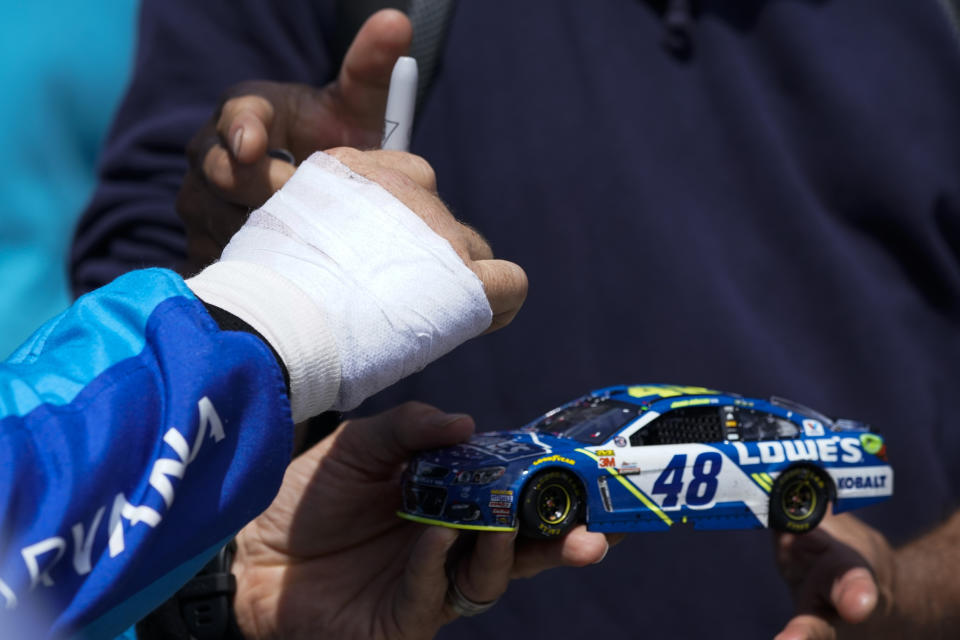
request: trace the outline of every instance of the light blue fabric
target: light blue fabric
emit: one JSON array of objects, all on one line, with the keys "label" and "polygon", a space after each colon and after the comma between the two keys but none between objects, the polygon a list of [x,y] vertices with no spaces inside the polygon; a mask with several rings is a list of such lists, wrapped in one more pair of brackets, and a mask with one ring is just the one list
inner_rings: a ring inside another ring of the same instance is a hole
[{"label": "light blue fabric", "polygon": [[92,192],[100,144],[124,89],[132,60],[137,0],[46,0],[39,2],[0,0],[0,87],[4,87],[0,105],[0,198],[4,210],[0,218],[0,359],[6,356],[41,324],[69,305],[66,257],[75,220]]},{"label": "light blue fabric", "polygon": [[[173,271],[145,270],[129,273],[80,300],[46,326],[9,362],[0,364],[0,400],[14,405],[12,414],[0,415],[0,626],[0,638],[115,638],[181,586],[226,538],[266,509],[276,494],[291,452],[293,427],[281,369],[265,343],[246,332],[222,331]],[[20,396],[43,401],[31,411],[21,411]],[[60,379],[68,379],[72,400],[65,405]]]},{"label": "light blue fabric", "polygon": [[[141,352],[146,342],[145,328],[150,316],[162,301],[175,297],[195,298],[181,278],[172,272],[159,269],[149,269],[132,272],[118,278],[109,286],[94,291],[82,297],[61,315],[47,322],[5,362],[0,364],[0,419],[12,415],[23,416],[42,404],[62,406],[71,403],[81,390],[110,367]],[[75,346],[77,336],[86,334],[92,325],[106,329],[87,339],[80,353]],[[46,366],[42,368],[26,366],[35,361],[41,352],[46,352]]]}]

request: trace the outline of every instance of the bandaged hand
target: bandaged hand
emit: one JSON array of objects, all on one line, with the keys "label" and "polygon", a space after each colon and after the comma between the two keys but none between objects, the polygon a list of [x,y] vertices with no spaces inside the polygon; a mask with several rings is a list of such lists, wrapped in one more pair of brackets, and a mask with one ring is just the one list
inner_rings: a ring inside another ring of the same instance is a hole
[{"label": "bandaged hand", "polygon": [[508,324],[526,298],[526,276],[517,264],[494,259],[489,246],[478,233],[456,221],[436,195],[433,171],[423,159],[402,152],[368,151],[341,148],[310,156],[284,186],[251,215],[225,248],[220,260],[186,282],[202,301],[221,308],[250,324],[273,346],[289,372],[293,419],[297,422],[328,409],[350,410],[372,394],[417,371],[470,338]]}]

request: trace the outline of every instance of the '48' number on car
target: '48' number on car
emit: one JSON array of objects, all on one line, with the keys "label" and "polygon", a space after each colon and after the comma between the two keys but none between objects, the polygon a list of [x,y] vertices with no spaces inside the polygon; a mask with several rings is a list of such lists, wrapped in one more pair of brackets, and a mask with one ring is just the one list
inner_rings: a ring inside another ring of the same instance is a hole
[{"label": "'48' number on car", "polygon": [[697,456],[692,467],[692,478],[685,482],[687,463],[687,454],[675,454],[653,484],[652,495],[664,495],[661,505],[667,508],[676,507],[686,484],[685,503],[692,507],[701,507],[712,502],[716,494],[718,486],[718,477],[722,464],[722,455],[717,452],[704,452]]}]

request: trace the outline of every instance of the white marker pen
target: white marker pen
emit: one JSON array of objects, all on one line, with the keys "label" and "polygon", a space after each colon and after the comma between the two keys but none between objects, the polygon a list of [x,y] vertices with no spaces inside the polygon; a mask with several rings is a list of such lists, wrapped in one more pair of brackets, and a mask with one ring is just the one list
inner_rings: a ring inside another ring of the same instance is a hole
[{"label": "white marker pen", "polygon": [[383,137],[381,147],[387,150],[407,151],[409,147],[415,109],[418,83],[418,68],[416,60],[411,57],[401,56],[397,61],[392,72],[386,106]]}]

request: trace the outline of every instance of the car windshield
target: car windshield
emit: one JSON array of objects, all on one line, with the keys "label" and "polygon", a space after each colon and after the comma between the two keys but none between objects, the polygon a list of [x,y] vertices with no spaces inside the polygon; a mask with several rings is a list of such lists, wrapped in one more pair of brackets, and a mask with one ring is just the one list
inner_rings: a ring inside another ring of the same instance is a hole
[{"label": "car windshield", "polygon": [[831,427],[834,423],[832,419],[815,410],[790,400],[783,398],[774,396],[770,400],[772,404],[787,410],[818,420]]},{"label": "car windshield", "polygon": [[533,426],[538,431],[572,439],[588,444],[598,444],[606,441],[616,432],[637,417],[640,412],[640,407],[612,400],[608,398],[587,398],[573,405],[566,407],[548,415]]}]

